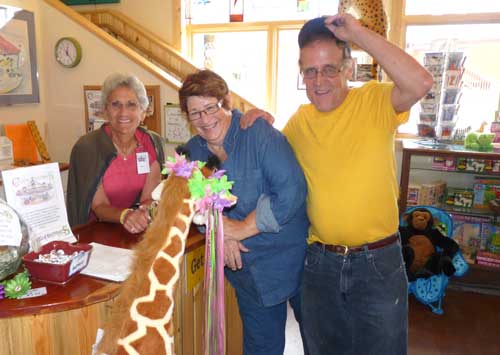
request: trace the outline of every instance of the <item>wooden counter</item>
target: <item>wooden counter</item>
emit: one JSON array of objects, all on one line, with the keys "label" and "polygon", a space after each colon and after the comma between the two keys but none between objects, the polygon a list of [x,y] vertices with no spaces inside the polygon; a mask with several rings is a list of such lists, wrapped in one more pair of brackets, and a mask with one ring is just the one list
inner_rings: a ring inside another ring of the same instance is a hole
[{"label": "wooden counter", "polygon": [[[48,294],[41,297],[17,300],[0,300],[0,355],[26,355],[34,354],[67,355],[90,354],[97,330],[107,318],[115,297],[120,291],[121,283],[110,282],[83,275],[78,275],[66,285],[59,286],[33,280],[33,288],[45,286]],[[186,266],[186,260],[191,252],[199,253],[204,246],[204,237],[192,229],[188,238],[180,282],[176,292],[175,324],[176,328],[176,351],[177,355],[201,354],[201,340],[204,312],[202,282],[188,288],[186,271],[191,272]],[[140,236],[130,234],[118,224],[104,223],[99,222],[77,227],[73,232],[80,242],[96,242],[117,247],[130,248],[140,240]],[[227,354],[242,354],[241,337],[242,329],[233,288],[226,282]]]}]

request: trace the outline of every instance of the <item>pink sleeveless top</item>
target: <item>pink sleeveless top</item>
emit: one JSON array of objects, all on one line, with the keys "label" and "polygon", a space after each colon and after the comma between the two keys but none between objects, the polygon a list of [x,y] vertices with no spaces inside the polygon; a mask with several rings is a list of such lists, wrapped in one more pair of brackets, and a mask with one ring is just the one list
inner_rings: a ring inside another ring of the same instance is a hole
[{"label": "pink sleeveless top", "polygon": [[[119,155],[113,160],[107,169],[102,179],[104,191],[111,205],[118,208],[131,208],[135,201],[139,198],[146,181],[148,174],[138,174],[137,169],[137,162],[136,153],[143,152],[147,152],[149,157],[149,167],[157,160],[155,149],[150,137],[145,133],[137,129],[135,135],[136,139],[138,143],[138,147],[130,154],[125,158]],[[106,126],[105,131],[110,136],[110,128]]]}]

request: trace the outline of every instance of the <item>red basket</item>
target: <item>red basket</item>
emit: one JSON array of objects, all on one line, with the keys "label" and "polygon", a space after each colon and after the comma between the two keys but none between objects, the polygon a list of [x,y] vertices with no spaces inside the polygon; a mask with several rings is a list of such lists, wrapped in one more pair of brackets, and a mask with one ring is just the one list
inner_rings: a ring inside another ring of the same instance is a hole
[{"label": "red basket", "polygon": [[[86,267],[89,261],[92,248],[92,246],[87,244],[82,244],[72,245],[67,242],[59,241],[54,241],[42,246],[38,252],[30,252],[22,257],[23,261],[31,276],[39,280],[50,283],[63,284],[68,282],[82,270]],[[64,264],[52,264],[33,261],[41,254],[48,254],[52,250],[57,250],[61,249],[67,254],[71,254],[76,251],[76,252],[85,251],[81,254]]]}]

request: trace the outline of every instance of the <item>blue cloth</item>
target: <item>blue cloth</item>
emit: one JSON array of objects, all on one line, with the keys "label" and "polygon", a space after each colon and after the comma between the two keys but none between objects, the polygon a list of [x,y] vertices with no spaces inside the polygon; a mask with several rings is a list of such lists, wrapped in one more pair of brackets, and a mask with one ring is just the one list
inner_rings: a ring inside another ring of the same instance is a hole
[{"label": "blue cloth", "polygon": [[307,249],[302,290],[302,318],[306,341],[311,354],[320,355],[347,354],[352,355],[364,354],[383,355],[403,355],[407,353],[407,313],[408,309],[407,280],[401,250],[401,245],[399,241],[378,249],[342,255],[325,250],[324,245],[317,243],[310,244]]},{"label": "blue cloth", "polygon": [[[224,140],[224,148],[227,155],[226,161],[220,167],[225,170],[228,180],[235,181],[231,192],[239,198],[236,205],[223,213],[232,219],[242,220],[256,208],[257,227],[262,233],[244,240],[243,244],[251,251],[242,254],[243,268],[249,268],[253,277],[263,305],[269,306],[281,303],[297,292],[301,279],[306,246],[306,241],[309,224],[306,214],[305,200],[307,192],[305,178],[292,150],[284,136],[261,118],[245,131],[240,128],[241,111],[233,110],[232,121]],[[187,144],[191,160],[207,161],[212,154],[208,149],[206,141],[199,136],[195,136]],[[225,268],[226,277],[231,281],[238,273]]]}]

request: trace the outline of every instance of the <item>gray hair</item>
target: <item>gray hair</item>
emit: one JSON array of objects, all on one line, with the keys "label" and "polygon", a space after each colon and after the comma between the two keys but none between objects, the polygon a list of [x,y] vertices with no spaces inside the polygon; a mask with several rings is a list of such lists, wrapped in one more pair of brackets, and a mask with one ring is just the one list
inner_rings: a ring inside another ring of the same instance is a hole
[{"label": "gray hair", "polygon": [[146,111],[149,104],[148,98],[144,84],[135,76],[118,73],[115,73],[108,76],[105,80],[102,87],[101,92],[101,103],[103,108],[106,107],[107,102],[110,95],[116,88],[121,87],[126,87],[133,91],[136,95],[140,105],[142,111]]}]

